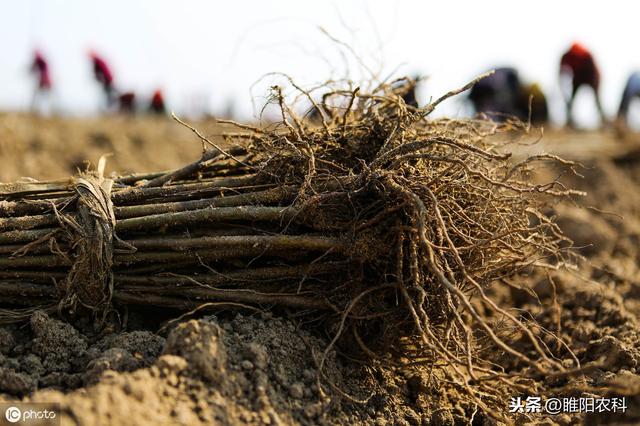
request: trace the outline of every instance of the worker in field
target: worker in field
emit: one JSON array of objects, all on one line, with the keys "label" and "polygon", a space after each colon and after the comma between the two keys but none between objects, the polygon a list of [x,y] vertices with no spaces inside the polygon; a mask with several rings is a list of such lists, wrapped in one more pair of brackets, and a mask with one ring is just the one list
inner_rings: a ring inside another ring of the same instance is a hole
[{"label": "worker in field", "polygon": [[522,88],[518,72],[514,68],[508,67],[496,68],[494,73],[478,81],[471,89],[469,93],[468,98],[477,113],[486,113],[494,115],[494,118],[501,121],[510,116],[514,116],[523,119],[527,117],[522,115],[518,105],[522,96]]},{"label": "worker in field", "polygon": [[123,114],[134,114],[136,107],[135,103],[136,99],[135,92],[131,91],[127,91],[118,95],[118,111]]},{"label": "worker in field", "polygon": [[95,79],[100,84],[104,94],[107,107],[111,107],[115,102],[117,97],[114,85],[114,78],[110,68],[104,59],[98,55],[94,51],[90,51],[89,56],[92,62],[92,66]]},{"label": "worker in field", "polygon": [[[592,54],[583,46],[578,43],[574,43],[566,53],[562,56],[560,64],[560,70],[561,84],[566,103],[567,124],[574,128],[573,113],[573,106],[576,94],[579,88],[583,86],[588,86],[593,90],[596,106],[603,124],[607,122],[601,103],[599,91],[600,77],[600,73]],[[566,80],[570,80],[570,84],[566,84]]]},{"label": "worker in field", "polygon": [[401,97],[405,104],[410,107],[417,108],[419,107],[416,94],[417,88],[420,83],[424,78],[418,75],[417,75],[412,78],[408,78],[404,79],[393,87],[394,92]]},{"label": "worker in field", "polygon": [[525,121],[530,119],[530,123],[538,125],[543,124],[547,122],[549,118],[548,113],[548,107],[546,97],[537,83],[525,85],[521,86],[519,99],[516,108],[518,117]]},{"label": "worker in field", "polygon": [[49,100],[51,95],[52,84],[49,65],[43,54],[38,49],[34,53],[34,57],[30,69],[31,72],[34,76],[36,81],[30,109],[35,113],[38,105],[45,98]]},{"label": "worker in field", "polygon": [[164,97],[161,90],[157,88],[153,94],[149,106],[149,112],[160,115],[164,115],[166,112]]},{"label": "worker in field", "polygon": [[622,126],[626,127],[628,120],[628,114],[630,106],[632,100],[640,98],[640,72],[634,72],[628,78],[625,86],[623,94],[618,111],[618,123]]}]

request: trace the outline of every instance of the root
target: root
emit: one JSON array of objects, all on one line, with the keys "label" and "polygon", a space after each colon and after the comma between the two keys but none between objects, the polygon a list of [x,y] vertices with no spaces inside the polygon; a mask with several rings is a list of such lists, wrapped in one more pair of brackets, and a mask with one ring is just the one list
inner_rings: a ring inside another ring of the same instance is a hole
[{"label": "root", "polygon": [[[108,197],[91,199],[91,210],[82,212],[77,179],[61,182],[4,184],[0,190],[0,253],[13,255],[0,257],[0,304],[16,304],[16,295],[29,293],[39,305],[47,302],[74,309],[76,300],[96,310],[125,305],[153,305],[194,312],[201,305],[209,309],[286,309],[325,327],[333,339],[319,359],[319,379],[329,351],[351,338],[365,355],[384,359],[383,353],[398,351],[416,362],[431,364],[435,379],[468,393],[475,407],[486,410],[493,402],[485,392],[496,384],[517,390],[517,376],[564,375],[578,368],[576,356],[561,361],[554,354],[567,345],[558,340],[555,348],[548,348],[539,336],[548,333],[496,303],[487,289],[528,268],[553,269],[568,264],[562,232],[544,212],[549,202],[582,194],[564,187],[557,179],[544,184],[532,184],[528,175],[539,163],[553,162],[573,173],[579,165],[546,154],[513,163],[504,131],[527,130],[527,125],[510,120],[503,124],[479,120],[428,119],[430,114],[440,102],[471,87],[476,81],[448,93],[423,108],[407,107],[397,86],[407,79],[377,84],[369,94],[351,82],[332,82],[307,90],[284,76],[295,92],[293,103],[280,86],[273,86],[272,101],[280,108],[281,122],[266,129],[221,120],[230,130],[219,135],[227,145],[216,142],[174,116],[175,120],[193,131],[207,149],[199,160],[176,170],[116,178],[109,183]],[[505,371],[483,355],[488,345],[515,359],[513,371]],[[68,274],[82,265],[86,273],[91,260],[98,263],[99,274],[89,275],[93,288],[82,287],[80,278]],[[311,104],[320,115],[317,124],[298,115],[295,99]],[[82,245],[94,226],[103,230],[105,244]],[[24,305],[14,315],[0,310],[0,322],[22,317]],[[110,216],[92,224],[102,204]],[[555,332],[560,333],[559,306],[555,306]],[[514,331],[508,335],[499,332],[498,321]],[[529,350],[520,350],[516,342],[525,342]],[[67,284],[56,287],[47,277]]]}]

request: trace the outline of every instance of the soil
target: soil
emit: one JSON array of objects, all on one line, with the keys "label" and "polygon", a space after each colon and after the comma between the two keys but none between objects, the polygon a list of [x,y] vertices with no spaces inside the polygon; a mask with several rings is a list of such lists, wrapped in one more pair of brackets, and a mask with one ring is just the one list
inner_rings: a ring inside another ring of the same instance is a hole
[{"label": "soil", "polygon": [[[0,401],[58,403],[63,425],[225,424],[332,424],[411,425],[496,424],[490,413],[481,412],[456,388],[433,384],[431,365],[396,366],[384,359],[362,361],[336,346],[325,354],[331,338],[285,312],[226,312],[171,321],[165,312],[129,312],[126,330],[105,329],[98,332],[85,320],[67,323],[38,310],[27,324],[0,326]],[[523,311],[550,332],[544,339],[547,345],[557,345],[559,335],[584,368],[572,375],[541,378],[529,388],[545,398],[592,395],[626,397],[628,408],[624,414],[509,415],[513,424],[640,424],[640,161],[612,146],[593,155],[579,145],[579,135],[564,135],[586,168],[581,171],[585,178],[561,177],[566,184],[589,192],[585,198],[553,207],[560,226],[573,241],[583,258],[576,269],[558,271],[551,276],[523,275],[518,286],[493,288],[494,296],[503,306]],[[194,151],[186,153],[166,143],[178,134],[186,142],[189,137],[165,123],[164,135],[154,124],[132,124],[118,118],[102,120],[101,130],[113,146],[106,148],[136,159],[125,168],[119,153],[112,166],[115,170],[139,167],[136,171],[174,167],[193,159],[198,153],[198,142],[191,141]],[[47,150],[63,143],[56,136],[44,145],[27,149],[37,152],[37,159],[17,165],[20,148],[7,148],[7,138],[0,147],[14,153],[1,161],[15,168],[4,170],[1,179],[15,179],[20,176],[55,178],[67,176],[76,155],[86,156],[89,148],[78,142],[70,144],[65,155],[47,159]],[[177,153],[159,158],[147,149],[135,148],[130,139],[113,136],[110,131],[123,135],[136,133],[146,144],[166,144],[159,149]],[[25,116],[1,116],[2,127],[15,129],[9,136],[17,144],[30,142],[14,128],[27,128]],[[78,123],[52,118],[41,132],[62,135]],[[512,361],[496,349],[494,361],[508,368]],[[569,145],[561,148],[565,157],[573,152]],[[508,413],[508,398],[504,399],[504,413]],[[84,123],[85,130],[95,125]]]},{"label": "soil", "polygon": [[[85,169],[89,163],[95,168],[100,156],[108,154],[107,171],[130,172],[147,172],[164,170],[193,161],[201,150],[201,144],[192,135],[190,131],[167,117],[140,117],[118,116],[91,118],[50,118],[14,113],[0,113],[0,156],[2,163],[0,170],[0,181],[13,181],[23,177],[33,177],[39,180],[62,179]],[[213,133],[217,126],[212,122],[203,122],[198,125]]]},{"label": "soil", "polygon": [[[8,402],[21,397],[23,402],[59,402],[63,424],[266,424],[387,424],[387,419],[396,418],[392,424],[419,424],[429,411],[416,400],[422,378],[402,375],[396,378],[390,371],[379,370],[374,378],[371,369],[342,360],[332,351],[328,353],[324,365],[321,384],[318,380],[318,363],[328,343],[297,326],[294,322],[265,313],[251,316],[236,314],[226,318],[211,316],[181,322],[171,330],[166,338],[147,331],[134,331],[107,335],[91,341],[78,328],[50,317],[40,311],[33,314],[28,328],[2,327],[3,354],[0,360],[0,388]],[[332,393],[328,383],[350,394],[351,398],[370,400],[366,405],[326,396]],[[374,398],[367,395],[374,388]],[[435,418],[441,418],[443,414],[434,413]],[[394,390],[391,394],[384,387]]]}]

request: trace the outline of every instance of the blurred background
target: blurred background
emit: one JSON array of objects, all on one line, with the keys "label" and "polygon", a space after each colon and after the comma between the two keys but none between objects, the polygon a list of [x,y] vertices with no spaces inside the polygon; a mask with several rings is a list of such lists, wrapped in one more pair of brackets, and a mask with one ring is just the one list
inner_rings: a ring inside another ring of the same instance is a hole
[{"label": "blurred background", "polygon": [[[88,52],[94,52],[108,64],[118,91],[135,93],[136,101],[145,102],[159,89],[168,109],[187,117],[222,115],[251,121],[256,113],[252,100],[259,105],[271,80],[267,78],[249,90],[264,73],[285,71],[303,85],[350,75],[354,78],[367,78],[367,73],[349,53],[323,32],[349,45],[372,71],[382,76],[390,73],[427,76],[416,92],[420,104],[462,84],[492,67],[511,66],[518,70],[523,81],[538,83],[547,97],[552,125],[564,124],[566,117],[558,79],[559,59],[574,41],[579,41],[592,52],[601,72],[600,90],[604,112],[615,116],[628,75],[640,67],[640,57],[636,45],[640,31],[636,23],[640,5],[634,2],[618,2],[604,6],[601,2],[539,0],[526,6],[519,2],[496,0],[482,2],[389,0],[325,2],[236,0],[232,2],[147,0],[114,0],[107,2],[72,0],[29,0],[4,3],[0,19],[0,109],[6,111],[28,111],[32,105],[35,77],[29,72],[36,48],[47,61],[51,82],[50,110],[63,115],[95,115],[103,110],[101,87],[96,84]],[[598,112],[587,90],[576,98],[575,121],[582,127],[598,126]],[[474,112],[460,98],[443,103],[437,115],[468,116]]]},{"label": "blurred background", "polygon": [[[280,120],[277,106],[266,107],[273,84],[292,87],[280,73],[288,73],[301,87],[310,88],[328,80],[377,81],[403,76],[412,78],[396,87],[408,106],[422,106],[493,68],[498,72],[475,85],[473,89],[440,105],[432,116],[471,117],[481,114],[499,122],[513,116],[533,123],[537,139],[543,127],[546,137],[526,152],[550,152],[573,159],[610,158],[640,147],[640,55],[635,46],[640,34],[636,21],[640,7],[635,1],[610,3],[542,0],[528,5],[504,0],[471,1],[363,0],[327,1],[214,1],[114,0],[107,2],[72,0],[28,0],[3,3],[0,25],[0,181],[12,181],[24,176],[40,179],[61,179],[96,164],[101,155],[109,153],[108,172],[142,172],[172,169],[201,156],[201,143],[191,132],[168,117],[172,111],[221,143],[224,127],[214,116],[264,124]],[[297,107],[311,120],[319,115],[305,99]]]}]

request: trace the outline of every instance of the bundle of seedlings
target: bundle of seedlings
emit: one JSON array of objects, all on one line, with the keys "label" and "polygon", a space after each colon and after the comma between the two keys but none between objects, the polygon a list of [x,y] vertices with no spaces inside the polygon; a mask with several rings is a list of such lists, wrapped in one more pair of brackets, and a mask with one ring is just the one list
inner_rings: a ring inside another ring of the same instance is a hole
[{"label": "bundle of seedlings", "polygon": [[[322,98],[293,84],[295,99],[274,85],[272,99],[281,113],[281,122],[261,128],[221,121],[228,131],[207,138],[192,128],[203,142],[203,158],[174,171],[105,178],[102,160],[97,171],[85,173],[66,182],[25,181],[0,185],[0,321],[19,321],[38,308],[68,316],[92,312],[97,322],[125,306],[149,305],[186,310],[204,306],[213,309],[280,309],[325,327],[334,338],[332,345],[346,339],[372,358],[396,349],[412,361],[443,365],[445,379],[465,388],[474,382],[478,390],[496,381],[513,383],[509,373],[483,359],[483,350],[492,345],[536,376],[578,367],[577,362],[564,366],[528,321],[496,304],[490,296],[489,287],[531,268],[553,268],[564,262],[562,234],[543,212],[548,202],[573,193],[556,182],[532,184],[528,174],[537,163],[552,161],[572,165],[547,154],[516,162],[509,156],[506,132],[526,130],[522,124],[509,120],[500,124],[478,120],[428,119],[437,104],[471,86],[450,93],[421,109],[405,104],[402,91],[412,90],[410,79],[401,79],[364,90],[354,87],[326,88]],[[295,113],[300,99],[312,104],[313,120]],[[517,350],[511,342],[526,341],[527,351]]]}]

